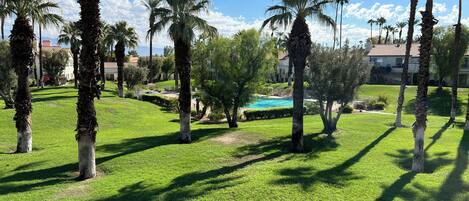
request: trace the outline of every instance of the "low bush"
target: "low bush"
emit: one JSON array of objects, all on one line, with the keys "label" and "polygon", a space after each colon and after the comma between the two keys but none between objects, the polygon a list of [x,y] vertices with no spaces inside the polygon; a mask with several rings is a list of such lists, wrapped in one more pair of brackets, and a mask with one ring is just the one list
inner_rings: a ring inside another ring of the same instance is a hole
[{"label": "low bush", "polygon": [[351,114],[353,112],[353,108],[349,105],[346,105],[343,110],[342,113],[347,114]]},{"label": "low bush", "polygon": [[150,95],[144,94],[146,95],[142,95],[142,101],[151,102],[162,107],[168,108],[173,110],[174,111],[179,111],[179,104],[177,99],[175,98],[168,98],[160,95],[152,94],[154,95]]},{"label": "low bush", "polygon": [[124,96],[126,98],[136,98],[136,95],[135,91],[127,91]]},{"label": "low bush", "polygon": [[208,118],[210,121],[217,122],[222,120],[227,117],[225,115],[223,112],[223,109],[219,107],[212,107],[211,110],[210,115],[209,113]]},{"label": "low bush", "polygon": [[378,102],[381,102],[385,104],[386,106],[390,104],[389,103],[388,98],[389,100],[388,96],[384,95],[379,95],[377,99]]},{"label": "low bush", "polygon": [[[247,121],[265,119],[271,119],[280,118],[291,117],[293,114],[293,108],[270,108],[272,109],[254,110],[245,110],[244,113],[244,117],[245,117]],[[319,107],[317,103],[313,102],[306,102],[305,105],[304,110],[306,115],[314,115],[319,113]]]}]

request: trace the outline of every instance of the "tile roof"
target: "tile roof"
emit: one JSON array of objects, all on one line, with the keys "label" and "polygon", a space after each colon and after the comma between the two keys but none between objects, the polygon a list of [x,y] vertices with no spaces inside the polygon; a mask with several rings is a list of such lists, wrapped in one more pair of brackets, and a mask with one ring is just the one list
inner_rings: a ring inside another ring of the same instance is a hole
[{"label": "tile roof", "polygon": [[[404,56],[405,54],[405,44],[403,44],[398,47],[394,44],[389,44],[391,45],[374,45],[371,49],[368,55],[369,56]],[[420,44],[416,43],[412,44],[411,52],[411,56],[414,57],[418,57],[419,55],[419,50]],[[465,55],[469,55],[469,51]]]}]

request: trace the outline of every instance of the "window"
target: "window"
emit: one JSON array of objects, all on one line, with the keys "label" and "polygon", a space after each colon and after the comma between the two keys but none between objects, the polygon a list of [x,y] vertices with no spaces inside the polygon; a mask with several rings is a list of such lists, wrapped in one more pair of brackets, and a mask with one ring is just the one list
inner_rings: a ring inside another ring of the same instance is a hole
[{"label": "window", "polygon": [[395,66],[398,67],[402,67],[403,63],[403,59],[401,58],[396,58],[395,61]]},{"label": "window", "polygon": [[469,57],[467,57],[463,60],[465,61],[463,67],[465,68],[469,68]]}]

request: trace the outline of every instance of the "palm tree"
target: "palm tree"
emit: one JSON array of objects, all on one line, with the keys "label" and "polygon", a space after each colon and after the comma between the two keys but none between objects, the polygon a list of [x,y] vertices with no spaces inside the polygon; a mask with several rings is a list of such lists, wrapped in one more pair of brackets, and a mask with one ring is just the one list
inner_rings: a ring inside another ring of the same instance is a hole
[{"label": "palm tree", "polygon": [[461,0],[459,0],[459,7],[458,22],[455,26],[455,38],[453,48],[452,58],[450,62],[452,67],[453,67],[452,72],[452,100],[450,117],[450,121],[454,121],[456,117],[457,104],[458,90],[458,84],[459,86],[458,79],[459,81],[460,59],[461,59],[459,56],[461,39],[462,27],[461,23],[462,11],[462,4]]},{"label": "palm tree", "polygon": [[342,24],[343,20],[343,10],[344,4],[348,4],[350,2],[347,0],[336,0],[336,2],[340,4],[341,8],[340,9],[340,26],[339,30],[340,28],[339,39],[339,48],[343,47],[342,46],[342,28],[343,22]]},{"label": "palm tree", "polygon": [[99,40],[98,52],[100,63],[100,68],[99,73],[100,71],[101,85],[101,90],[105,90],[105,81],[106,83],[105,74],[105,68],[106,56],[109,52],[109,47],[112,42],[112,40],[109,35],[110,30],[110,26],[104,22],[101,22],[100,26],[101,32]]},{"label": "palm tree", "polygon": [[86,179],[96,177],[95,148],[95,144],[97,131],[96,130],[98,125],[96,116],[96,112],[94,104],[94,98],[98,97],[99,91],[97,84],[96,70],[98,67],[99,58],[97,54],[100,32],[100,21],[99,0],[79,0],[80,7],[81,7],[79,27],[81,31],[82,47],[80,57],[81,68],[80,69],[79,83],[87,83],[79,85],[79,95],[77,105],[77,110],[78,118],[76,132],[77,130],[76,139],[78,143],[79,175],[78,179]]},{"label": "palm tree", "polygon": [[377,22],[379,27],[379,31],[378,44],[381,44],[382,30],[382,26],[386,23],[386,19],[383,17],[381,17],[377,19]]},{"label": "palm tree", "polygon": [[412,168],[412,171],[417,172],[424,172],[424,136],[426,127],[427,115],[427,101],[426,103],[428,88],[429,74],[431,49],[432,43],[433,32],[433,28],[436,23],[432,12],[433,8],[433,0],[427,0],[426,5],[426,10],[421,12],[422,16],[422,35],[420,45],[420,56],[419,61],[420,65],[418,73],[418,85],[416,101],[416,110],[415,112],[416,120],[413,127],[414,139],[415,144],[413,154],[414,152]]},{"label": "palm tree", "polygon": [[160,21],[154,24],[156,30],[161,30],[169,24],[168,32],[174,43],[175,53],[175,60],[177,72],[181,83],[179,95],[180,129],[181,135],[179,140],[183,143],[191,143],[192,139],[191,140],[190,126],[191,120],[190,116],[191,112],[191,44],[195,37],[195,30],[197,30],[206,36],[213,36],[217,34],[216,28],[208,25],[206,21],[198,16],[202,12],[207,10],[209,4],[209,0],[167,0],[167,8],[160,9],[155,13],[160,19]]},{"label": "palm tree", "polygon": [[416,9],[418,4],[418,0],[411,0],[410,10],[410,14],[408,24],[408,28],[406,44],[406,48],[404,61],[403,68],[401,76],[401,81],[399,94],[397,108],[395,126],[398,127],[402,127],[402,121],[401,121],[403,105],[405,97],[405,91],[408,78],[408,70],[410,57],[410,53],[412,45],[413,39],[414,30],[416,19],[415,21]]},{"label": "palm tree", "polygon": [[402,40],[402,36],[403,28],[407,26],[407,23],[405,22],[399,22],[396,24],[396,27],[399,31],[399,35],[398,44],[399,46]]},{"label": "palm tree", "polygon": [[17,144],[16,153],[26,153],[32,151],[32,139],[31,118],[32,110],[31,95],[28,83],[28,77],[29,71],[33,63],[33,44],[34,34],[30,22],[31,12],[42,12],[30,1],[12,0],[7,2],[6,6],[8,11],[16,16],[10,37],[10,45],[12,60],[12,64],[14,67],[18,78],[16,95],[15,100],[15,107],[16,113],[13,119],[16,121],[17,135]]},{"label": "palm tree", "polygon": [[304,71],[306,64],[306,59],[310,52],[311,45],[312,43],[308,25],[306,23],[306,18],[312,16],[316,18],[321,22],[328,25],[335,26],[335,21],[324,13],[323,8],[331,1],[325,0],[297,0],[293,1],[289,0],[282,0],[282,4],[273,6],[267,9],[266,13],[272,16],[264,21],[262,27],[264,27],[268,24],[277,24],[286,27],[293,22],[293,24],[288,43],[289,59],[293,60],[294,70],[294,89],[293,96],[294,100],[293,113],[292,142],[292,151],[297,152],[303,152],[303,110],[304,88],[303,83],[304,77]]},{"label": "palm tree", "polygon": [[58,38],[58,43],[61,44],[69,44],[71,49],[71,52],[73,56],[73,65],[74,69],[73,72],[75,79],[75,88],[78,88],[78,57],[80,52],[81,40],[80,36],[81,34],[76,22],[70,22],[65,24],[62,28],[61,33]]},{"label": "palm tree", "polygon": [[127,22],[121,21],[110,27],[109,35],[112,40],[116,42],[115,48],[115,52],[116,60],[118,68],[118,96],[122,98],[124,97],[123,90],[123,73],[124,63],[125,51],[126,47],[129,48],[135,48],[138,43],[138,36],[134,28],[128,26]]},{"label": "palm tree", "polygon": [[389,37],[389,33],[393,31],[394,29],[395,28],[389,25],[385,26],[384,25],[383,29],[386,30],[386,34],[384,43],[387,44]]},{"label": "palm tree", "polygon": [[[36,0],[38,1],[34,1],[33,5],[38,8],[34,10],[40,10],[43,12],[31,12],[31,14],[33,21],[37,21],[39,30],[39,80],[38,84],[42,87],[43,87],[42,79],[43,75],[42,58],[42,27],[46,27],[50,25],[58,27],[63,21],[63,18],[60,16],[51,12],[51,10],[55,8],[59,8],[58,4],[56,3],[50,2],[46,0]],[[40,8],[45,8],[43,9]]]},{"label": "palm tree", "polygon": [[7,0],[0,0],[0,20],[1,38],[3,40],[5,40],[4,27],[5,23],[5,19],[11,14],[9,10],[7,10],[6,1]]},{"label": "palm tree", "polygon": [[373,24],[377,23],[377,21],[373,19],[371,19],[366,23],[370,24],[370,32],[371,30],[370,37],[370,41],[372,45],[373,43]]},{"label": "palm tree", "polygon": [[149,29],[147,33],[147,39],[149,39],[149,49],[150,53],[149,62],[148,64],[149,68],[153,65],[153,38],[156,31],[154,26],[153,25],[155,24],[158,11],[158,10],[162,8],[162,5],[163,1],[161,0],[142,0],[143,3],[146,8],[149,12]]}]

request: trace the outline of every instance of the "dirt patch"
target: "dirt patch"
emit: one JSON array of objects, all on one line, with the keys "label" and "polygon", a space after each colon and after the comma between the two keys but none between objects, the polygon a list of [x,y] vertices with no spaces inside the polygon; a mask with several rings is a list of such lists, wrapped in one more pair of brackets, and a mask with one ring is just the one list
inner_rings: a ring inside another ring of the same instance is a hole
[{"label": "dirt patch", "polygon": [[[94,182],[96,180],[106,175],[105,170],[100,170],[102,169],[97,168],[96,172],[96,176],[95,178],[73,183],[73,184],[62,190],[56,193],[53,199],[54,200],[59,200],[75,198],[79,198],[88,196],[93,190],[90,185],[90,183]],[[75,178],[79,176],[79,172],[73,172],[69,174],[70,177]]]},{"label": "dirt patch", "polygon": [[225,134],[211,139],[212,141],[226,145],[243,145],[254,144],[259,143],[260,139],[260,137],[256,135],[252,134],[249,134],[241,132],[232,132]]}]

